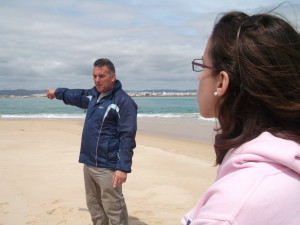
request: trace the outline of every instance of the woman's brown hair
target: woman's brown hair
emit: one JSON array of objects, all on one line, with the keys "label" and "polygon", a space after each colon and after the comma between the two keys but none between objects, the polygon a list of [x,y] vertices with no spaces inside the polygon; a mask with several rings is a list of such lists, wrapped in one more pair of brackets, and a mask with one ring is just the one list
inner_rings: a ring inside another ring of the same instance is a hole
[{"label": "woman's brown hair", "polygon": [[216,163],[221,164],[225,155],[231,148],[235,148],[267,131],[278,137],[295,141],[300,143],[300,37],[296,30],[288,23],[284,19],[268,14],[261,14],[249,16],[241,12],[231,12],[224,15],[215,25],[210,39],[212,44],[209,52],[216,74],[222,71],[226,71],[229,76],[229,86],[227,92],[220,100],[217,114],[220,126],[218,133],[215,138]]}]

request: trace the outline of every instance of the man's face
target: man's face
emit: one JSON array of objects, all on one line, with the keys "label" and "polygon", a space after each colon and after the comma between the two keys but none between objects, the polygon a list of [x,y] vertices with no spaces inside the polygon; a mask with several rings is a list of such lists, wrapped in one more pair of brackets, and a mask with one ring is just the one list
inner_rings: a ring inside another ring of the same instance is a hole
[{"label": "man's face", "polygon": [[93,70],[93,77],[94,81],[97,91],[101,93],[105,93],[109,91],[113,88],[116,79],[116,75],[109,70],[107,66],[104,66],[100,67],[96,66]]}]

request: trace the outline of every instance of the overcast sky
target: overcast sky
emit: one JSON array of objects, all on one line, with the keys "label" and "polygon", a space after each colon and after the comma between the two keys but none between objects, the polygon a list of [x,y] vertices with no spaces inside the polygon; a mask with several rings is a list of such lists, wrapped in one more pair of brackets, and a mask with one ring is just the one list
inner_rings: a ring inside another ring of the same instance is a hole
[{"label": "overcast sky", "polygon": [[[234,10],[241,10],[249,14],[265,12],[273,8],[282,2],[278,0],[147,0],[114,0],[110,1],[90,0],[0,0],[0,89],[38,89],[62,87],[77,88],[89,88],[93,86],[92,74],[93,62],[98,58],[104,57],[112,60],[115,65],[117,77],[121,80],[124,90],[161,89],[175,89],[184,90],[197,88],[197,74],[191,70],[191,60],[201,57],[216,18],[221,13]],[[300,0],[291,0],[289,4],[285,4],[275,11],[282,14],[295,26],[299,28],[300,20]]]}]

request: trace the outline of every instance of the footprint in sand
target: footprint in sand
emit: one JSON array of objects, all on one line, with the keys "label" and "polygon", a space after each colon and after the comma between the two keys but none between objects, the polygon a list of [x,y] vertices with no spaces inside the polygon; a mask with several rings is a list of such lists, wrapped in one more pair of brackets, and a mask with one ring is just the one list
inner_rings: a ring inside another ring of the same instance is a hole
[{"label": "footprint in sand", "polygon": [[56,208],[48,211],[47,210],[47,214],[53,215],[57,209]]},{"label": "footprint in sand", "polygon": [[135,213],[133,214],[137,215],[141,215],[154,216],[154,213],[152,211],[146,210],[137,210],[133,212]]},{"label": "footprint in sand", "polygon": [[47,214],[51,215],[55,215],[59,214],[66,215],[70,214],[73,210],[72,208],[60,207],[56,208],[55,208],[47,211]]},{"label": "footprint in sand", "polygon": [[51,205],[58,204],[64,201],[58,199],[56,200],[55,200],[51,202],[47,202],[40,205],[41,206],[46,206]]},{"label": "footprint in sand", "polygon": [[4,207],[8,206],[10,204],[7,202],[0,202],[0,214],[2,215],[10,213],[6,211],[4,211]]}]

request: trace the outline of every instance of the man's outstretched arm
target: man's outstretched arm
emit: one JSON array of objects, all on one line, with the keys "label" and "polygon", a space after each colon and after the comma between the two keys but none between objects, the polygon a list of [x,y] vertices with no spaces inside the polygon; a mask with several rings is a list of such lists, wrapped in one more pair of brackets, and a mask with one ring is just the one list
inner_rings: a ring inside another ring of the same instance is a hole
[{"label": "man's outstretched arm", "polygon": [[90,100],[87,96],[91,91],[91,89],[88,90],[84,89],[75,89],[59,88],[55,89],[57,90],[49,89],[45,89],[47,93],[46,94],[47,97],[52,100],[53,99],[55,98],[59,100],[63,100],[63,102],[67,105],[77,106],[78,107],[86,110],[89,104]]}]

